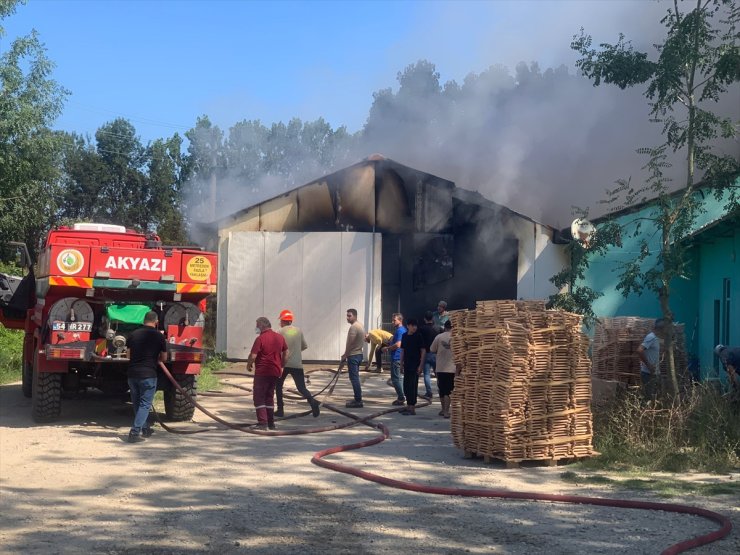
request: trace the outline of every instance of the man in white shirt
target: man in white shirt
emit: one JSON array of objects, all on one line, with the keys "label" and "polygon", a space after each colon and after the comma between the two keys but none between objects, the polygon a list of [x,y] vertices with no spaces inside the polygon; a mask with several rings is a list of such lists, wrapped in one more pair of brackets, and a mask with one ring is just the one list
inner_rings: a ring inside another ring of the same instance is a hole
[{"label": "man in white shirt", "polygon": [[665,322],[662,318],[655,321],[654,328],[644,339],[642,343],[637,350],[638,357],[640,358],[640,366],[642,382],[645,394],[648,398],[652,398],[657,395],[660,382],[660,341],[663,336],[665,327]]}]

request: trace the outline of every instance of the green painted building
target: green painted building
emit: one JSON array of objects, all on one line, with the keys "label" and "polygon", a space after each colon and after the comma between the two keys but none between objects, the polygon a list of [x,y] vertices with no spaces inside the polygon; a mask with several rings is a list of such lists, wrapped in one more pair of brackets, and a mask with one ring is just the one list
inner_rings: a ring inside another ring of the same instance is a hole
[{"label": "green painted building", "polygon": [[[702,202],[704,210],[698,217],[692,230],[685,240],[689,253],[689,265],[686,274],[672,283],[671,304],[675,320],[685,324],[687,350],[690,358],[698,359],[700,377],[704,379],[725,381],[726,376],[713,352],[714,346],[719,343],[740,346],[740,262],[737,257],[740,246],[740,213],[727,213],[727,195],[718,200],[711,189],[703,188],[696,191],[697,198]],[[654,201],[649,201],[609,215],[625,228],[621,247],[613,247],[602,257],[593,257],[586,273],[585,284],[604,294],[594,304],[593,309],[598,317],[633,316],[656,318],[661,316],[659,301],[653,292],[625,297],[616,288],[619,278],[619,263],[631,260],[636,256],[642,239],[648,239],[650,255],[645,264],[655,264],[659,250],[660,234],[647,218],[654,211]],[[631,236],[639,223],[639,236]],[[602,218],[593,221],[597,226]]]}]

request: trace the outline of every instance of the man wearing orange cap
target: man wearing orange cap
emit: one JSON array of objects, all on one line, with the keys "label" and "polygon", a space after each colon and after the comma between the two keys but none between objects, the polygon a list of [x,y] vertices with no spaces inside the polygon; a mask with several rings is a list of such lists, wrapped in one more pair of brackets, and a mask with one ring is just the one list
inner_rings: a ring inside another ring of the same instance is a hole
[{"label": "man wearing orange cap", "polygon": [[280,315],[280,329],[278,333],[283,336],[288,346],[288,354],[282,374],[276,384],[277,408],[275,416],[284,417],[283,386],[285,380],[288,375],[292,376],[297,389],[310,405],[314,417],[319,416],[320,412],[319,404],[306,387],[301,352],[308,347],[301,329],[293,325],[294,317],[291,311],[283,310]]}]

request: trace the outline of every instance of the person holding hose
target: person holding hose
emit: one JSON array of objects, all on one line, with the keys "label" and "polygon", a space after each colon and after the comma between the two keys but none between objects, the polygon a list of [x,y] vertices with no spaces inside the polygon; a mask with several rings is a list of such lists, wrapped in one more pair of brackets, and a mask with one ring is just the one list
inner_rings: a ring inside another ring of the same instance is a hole
[{"label": "person holding hose", "polygon": [[298,391],[308,402],[311,407],[313,416],[318,417],[320,413],[319,403],[312,395],[305,384],[301,352],[307,349],[307,344],[301,329],[293,325],[294,317],[291,311],[283,310],[280,315],[280,328],[278,332],[285,340],[288,348],[288,354],[282,374],[276,385],[277,409],[274,416],[284,417],[283,388],[284,382],[288,375],[291,375]]},{"label": "person holding hose", "polygon": [[153,434],[153,430],[148,422],[154,396],[157,389],[157,370],[159,362],[166,362],[167,356],[167,343],[163,334],[158,331],[158,316],[156,312],[150,311],[145,314],[142,327],[131,333],[128,339],[128,356],[129,360],[127,372],[128,381],[134,414],[134,422],[128,436],[128,442],[133,443],[142,441]]},{"label": "person holding hose", "polygon": [[376,368],[375,372],[380,373],[382,372],[382,348],[390,343],[393,336],[391,333],[379,328],[370,331],[365,337],[365,341],[370,344],[370,351],[365,369],[366,371],[370,371],[370,366],[373,359],[375,357]]},{"label": "person holding hose", "polygon": [[361,384],[359,374],[359,368],[362,361],[365,334],[363,326],[357,320],[357,309],[351,308],[346,311],[346,319],[350,326],[347,337],[345,351],[341,358],[342,363],[346,362],[348,366],[349,379],[353,389],[354,397],[353,401],[348,401],[345,406],[349,408],[363,408]]},{"label": "person holding hose", "polygon": [[253,344],[247,363],[247,373],[254,369],[253,398],[258,422],[255,428],[263,430],[276,428],[274,421],[274,395],[277,381],[282,374],[288,355],[288,348],[285,339],[279,334],[273,331],[269,319],[263,316],[256,319],[256,331],[258,335]]}]

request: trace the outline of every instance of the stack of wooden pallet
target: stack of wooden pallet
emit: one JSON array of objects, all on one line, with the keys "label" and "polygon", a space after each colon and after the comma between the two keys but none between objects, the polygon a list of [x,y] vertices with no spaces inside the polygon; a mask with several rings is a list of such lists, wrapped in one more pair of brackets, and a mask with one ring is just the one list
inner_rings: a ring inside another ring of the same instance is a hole
[{"label": "stack of wooden pallet", "polygon": [[[601,379],[617,381],[633,386],[640,385],[640,361],[637,355],[637,349],[647,334],[653,330],[655,320],[635,317],[618,317],[614,318],[602,318],[597,321],[595,328],[592,357],[593,361],[593,376]],[[688,379],[688,362],[685,344],[684,324],[674,324],[674,355],[677,374],[681,381]],[[662,380],[666,382],[669,378],[667,358],[661,353],[660,371]]]},{"label": "stack of wooden pallet", "polygon": [[547,311],[542,301],[480,301],[475,310],[454,312],[452,316],[453,332],[451,346],[456,363],[463,367],[462,374],[456,379],[451,408],[453,438],[456,446],[471,454],[508,461],[537,460],[555,460],[592,456],[591,378],[587,336],[581,333],[581,316],[559,311]]}]

